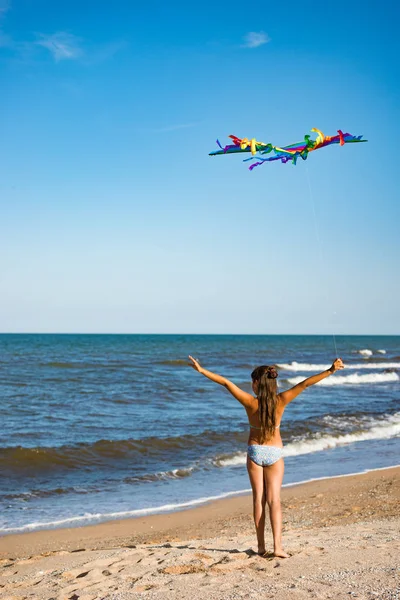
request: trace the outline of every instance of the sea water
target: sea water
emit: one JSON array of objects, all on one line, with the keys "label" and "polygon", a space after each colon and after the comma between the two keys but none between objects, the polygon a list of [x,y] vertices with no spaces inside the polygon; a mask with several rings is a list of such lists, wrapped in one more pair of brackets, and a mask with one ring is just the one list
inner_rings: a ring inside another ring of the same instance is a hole
[{"label": "sea water", "polygon": [[[332,336],[146,335],[24,335],[0,334],[2,426],[0,432],[0,533],[64,526],[70,527],[117,518],[169,511],[201,504],[213,499],[249,491],[245,452],[249,430],[245,410],[226,390],[206,379],[187,365],[187,354],[197,356],[205,367],[225,376],[250,393],[250,372],[259,364],[278,364],[280,389],[285,390],[305,378],[328,367],[335,357]],[[337,336],[337,349],[347,368],[304,392],[287,407],[280,427],[285,449],[285,485],[317,478],[348,474],[400,464],[400,336]]]}]

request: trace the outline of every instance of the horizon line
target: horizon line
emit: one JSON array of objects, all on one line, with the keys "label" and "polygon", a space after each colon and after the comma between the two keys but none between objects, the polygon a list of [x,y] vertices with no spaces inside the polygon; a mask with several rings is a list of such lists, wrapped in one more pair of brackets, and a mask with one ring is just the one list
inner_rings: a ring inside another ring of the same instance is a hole
[{"label": "horizon line", "polygon": [[183,332],[179,333],[131,332],[58,332],[42,332],[38,331],[18,332],[0,332],[0,335],[108,335],[113,336],[117,335],[142,336],[148,336],[152,335],[157,336],[247,336],[261,337],[270,336],[311,336],[338,337],[400,337],[400,333],[334,333],[336,334],[328,333],[203,333]]}]

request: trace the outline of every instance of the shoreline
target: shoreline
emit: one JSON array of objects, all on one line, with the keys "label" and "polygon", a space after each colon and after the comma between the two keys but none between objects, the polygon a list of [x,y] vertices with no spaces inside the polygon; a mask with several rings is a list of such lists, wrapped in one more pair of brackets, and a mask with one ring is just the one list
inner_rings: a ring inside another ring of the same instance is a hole
[{"label": "shoreline", "polygon": [[272,539],[269,522],[266,527],[267,555],[260,557],[256,552],[256,539],[253,522],[251,496],[245,495],[222,499],[188,510],[67,529],[57,529],[10,535],[0,538],[0,596],[12,600],[50,600],[132,600],[143,598],[154,600],[232,600],[270,597],[279,600],[317,598],[321,600],[343,600],[353,597],[359,600],[394,600],[398,598],[400,537],[400,466],[323,479],[286,487],[282,491],[284,548],[290,553],[290,559],[275,559],[271,553]]},{"label": "shoreline", "polygon": [[[167,505],[146,509],[138,509],[130,511],[125,511],[121,513],[112,513],[104,514],[104,520],[100,517],[93,517],[90,523],[90,517],[73,517],[56,522],[39,524],[35,527],[28,528],[28,526],[12,528],[0,531],[0,550],[2,540],[11,536],[23,535],[44,532],[58,531],[83,528],[130,520],[137,520],[141,518],[149,518],[155,516],[162,516],[184,512],[203,507],[215,502],[227,500],[238,497],[251,496],[251,488],[229,492],[216,496],[205,497],[185,502],[178,505]],[[357,476],[373,472],[394,469],[400,469],[400,464],[384,467],[379,467],[351,473],[322,477],[318,477],[291,483],[282,484],[282,490],[315,482]],[[82,521],[82,524],[72,525],[78,521]],[[61,524],[65,521],[65,525]]]},{"label": "shoreline", "polygon": [[[23,549],[26,555],[32,547],[37,553],[42,547],[44,551],[53,551],[55,547],[70,548],[83,543],[93,548],[103,541],[109,547],[112,540],[118,543],[129,540],[134,536],[135,540],[144,543],[153,538],[183,537],[187,531],[200,525],[208,528],[213,527],[208,520],[215,519],[245,517],[251,520],[251,491],[243,490],[230,495],[211,499],[200,504],[177,510],[120,519],[114,519],[78,526],[53,528],[5,534],[0,537],[0,558],[13,555],[17,556]],[[368,470],[356,473],[312,479],[282,486],[282,502],[284,514],[286,507],[290,509],[293,498],[300,496],[306,499],[316,493],[326,494],[334,492],[338,481],[345,479],[352,481],[373,480],[378,477],[400,479],[400,465]]]}]

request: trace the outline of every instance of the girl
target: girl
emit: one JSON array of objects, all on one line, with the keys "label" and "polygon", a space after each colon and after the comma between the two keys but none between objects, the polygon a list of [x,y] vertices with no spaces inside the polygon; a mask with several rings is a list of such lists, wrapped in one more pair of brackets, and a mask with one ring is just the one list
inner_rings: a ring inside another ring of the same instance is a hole
[{"label": "girl", "polygon": [[274,546],[274,556],[287,559],[289,555],[282,549],[282,518],[280,494],[284,472],[283,445],[280,433],[280,426],[285,407],[304,390],[326,378],[344,367],[342,360],[338,357],[329,369],[306,379],[285,392],[277,393],[277,381],[278,373],[275,367],[266,365],[255,368],[251,374],[254,396],[244,391],[227,379],[203,368],[197,360],[190,356],[191,366],[212,381],[225,387],[244,407],[248,416],[250,431],[248,440],[247,461],[247,467],[253,494],[253,514],[258,544],[258,554],[264,556],[266,552],[264,535],[265,523],[265,507],[268,503]]}]

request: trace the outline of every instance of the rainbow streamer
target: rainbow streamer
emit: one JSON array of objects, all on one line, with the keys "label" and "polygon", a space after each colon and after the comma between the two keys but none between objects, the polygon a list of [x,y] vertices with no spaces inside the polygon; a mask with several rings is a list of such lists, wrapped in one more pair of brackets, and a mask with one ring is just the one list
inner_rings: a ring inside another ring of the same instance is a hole
[{"label": "rainbow streamer", "polygon": [[[220,149],[209,153],[210,156],[248,152],[251,152],[252,157],[243,161],[257,161],[250,165],[250,170],[266,162],[270,162],[278,160],[284,163],[290,162],[295,165],[298,158],[307,159],[309,153],[324,147],[334,144],[339,144],[342,146],[346,143],[355,143],[368,141],[361,138],[364,136],[354,136],[348,133],[343,133],[340,129],[337,136],[326,136],[319,130],[313,127],[312,131],[318,134],[314,141],[310,135],[305,135],[303,142],[296,143],[282,147],[275,146],[270,143],[258,142],[255,138],[251,139],[245,138],[241,139],[233,135],[229,136],[234,143],[223,147],[217,139],[217,143]],[[264,156],[273,152],[271,156],[264,158]]]}]

